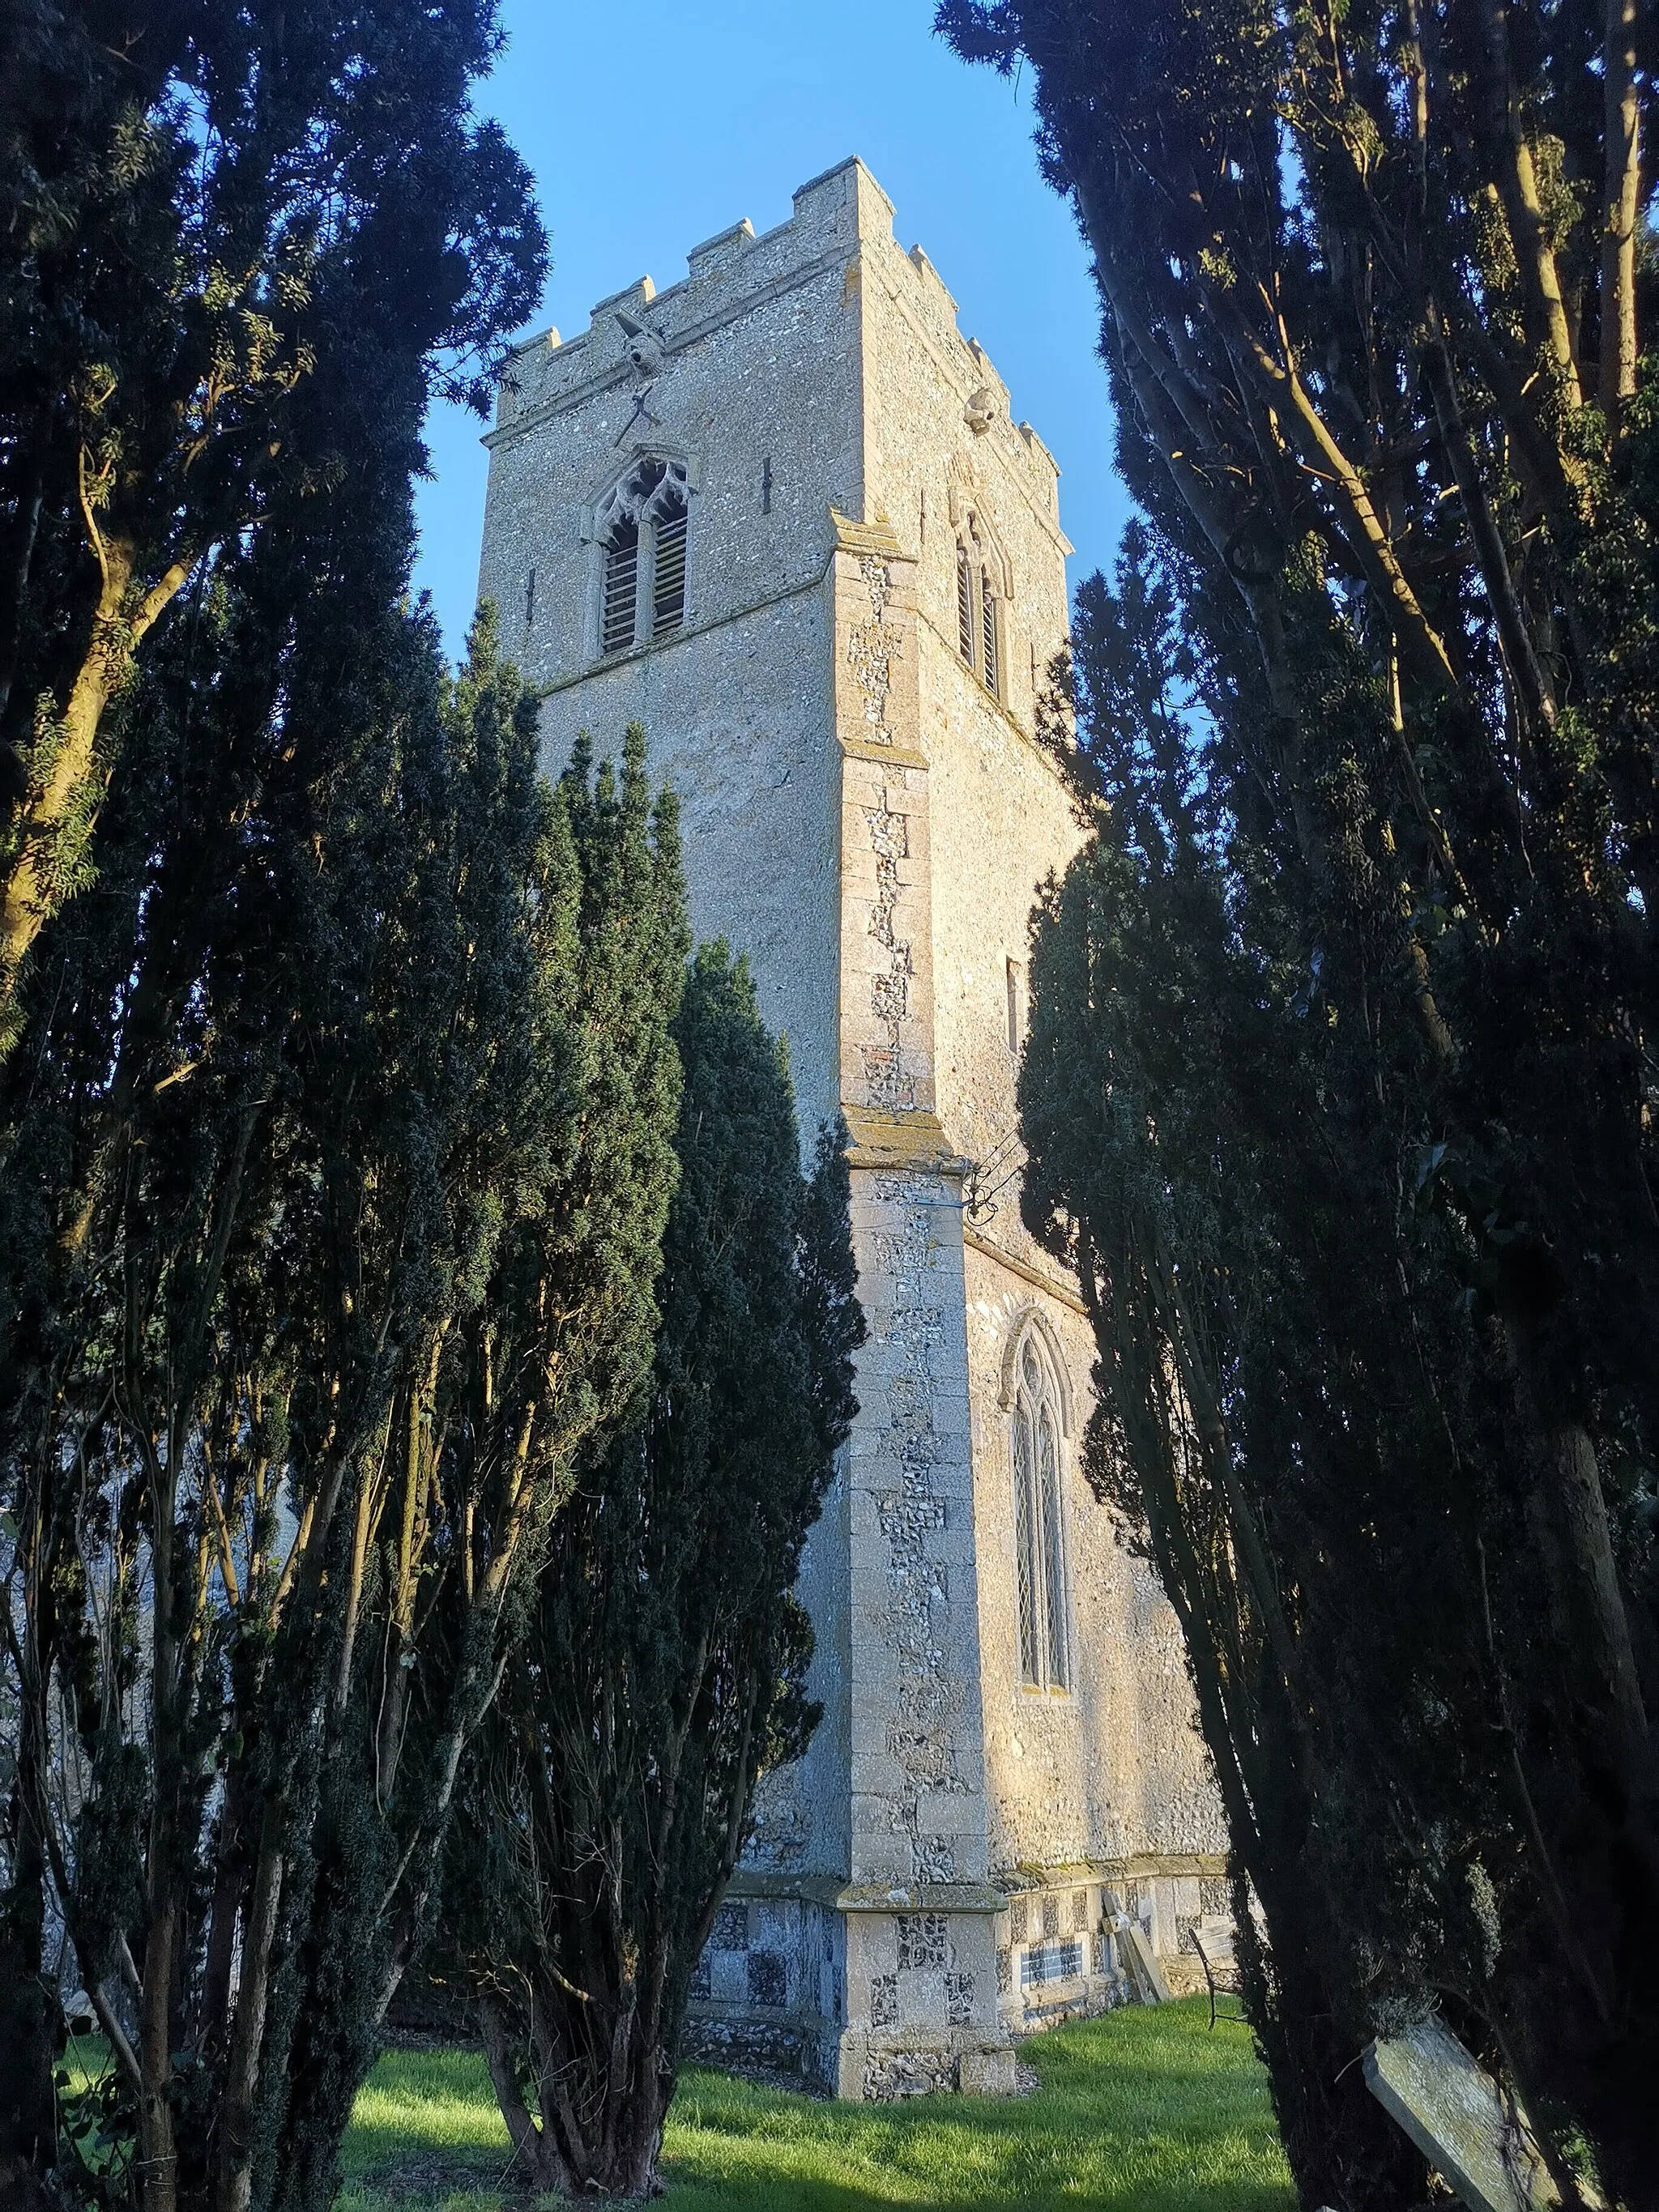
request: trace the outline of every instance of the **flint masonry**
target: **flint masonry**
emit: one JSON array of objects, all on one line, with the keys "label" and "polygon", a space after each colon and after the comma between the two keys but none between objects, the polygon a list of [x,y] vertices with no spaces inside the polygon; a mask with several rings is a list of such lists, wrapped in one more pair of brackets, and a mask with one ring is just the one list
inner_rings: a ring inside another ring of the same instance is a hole
[{"label": "flint masonry", "polygon": [[680,799],[694,927],[748,954],[768,1020],[787,1036],[805,1133],[840,1110],[851,1133],[855,1245],[870,1333],[858,1375],[861,1413],[802,1571],[823,1717],[806,1759],[764,1784],[753,1841],[697,1976],[693,2041],[769,2057],[854,2097],[1012,2084],[1012,2033],[1132,1994],[1118,1916],[1128,1914],[1177,1987],[1228,1942],[1222,1818],[1195,1733],[1174,1619],[1078,1473],[1092,1349],[1076,1289],[1019,1224],[1014,1082],[1025,1015],[1027,923],[1036,885],[1078,843],[1063,788],[1034,738],[1039,693],[1068,621],[1055,464],[971,338],[927,257],[895,243],[890,203],[855,160],[801,187],[789,221],[757,238],[745,222],[691,251],[686,279],[659,293],[647,277],[596,306],[586,332],[532,340],[508,362],[493,431],[481,588],[498,606],[504,647],[546,694],[541,727],[552,771],[584,728],[604,750],[637,718]]}]

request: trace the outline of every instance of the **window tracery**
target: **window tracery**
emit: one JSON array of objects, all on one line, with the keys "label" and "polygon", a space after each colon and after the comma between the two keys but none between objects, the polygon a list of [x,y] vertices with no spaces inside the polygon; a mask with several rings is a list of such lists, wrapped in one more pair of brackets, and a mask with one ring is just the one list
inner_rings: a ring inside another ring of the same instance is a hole
[{"label": "window tracery", "polygon": [[602,551],[599,645],[601,654],[614,653],[680,630],[685,621],[689,523],[688,475],[685,463],[649,457],[641,459],[614,488],[595,513],[595,534]]},{"label": "window tracery", "polygon": [[964,514],[957,542],[957,574],[959,653],[962,659],[993,696],[1002,696],[1002,612],[1001,563],[975,512]]},{"label": "window tracery", "polygon": [[1018,1628],[1022,1681],[1029,1689],[1064,1690],[1069,1687],[1066,1544],[1060,1473],[1061,1413],[1059,1391],[1031,1334],[1020,1352],[1012,1419]]}]

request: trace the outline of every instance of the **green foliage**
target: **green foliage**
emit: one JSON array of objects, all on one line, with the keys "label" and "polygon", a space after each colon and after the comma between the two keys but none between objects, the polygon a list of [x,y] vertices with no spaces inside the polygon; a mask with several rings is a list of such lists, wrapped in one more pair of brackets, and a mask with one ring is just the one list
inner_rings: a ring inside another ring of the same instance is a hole
[{"label": "green foliage", "polygon": [[[607,1408],[582,1354],[568,1363],[577,1405],[544,1388],[514,1475],[470,1465],[443,1492],[406,1443],[437,1335],[461,1369],[468,1316],[496,1290],[493,1244],[522,1253],[550,1222],[570,1248],[551,1271],[579,1297],[595,1243],[581,1234],[580,865],[564,805],[537,781],[532,711],[481,629],[470,673],[448,691],[428,623],[404,609],[422,413],[436,392],[483,401],[494,358],[539,290],[545,244],[521,163],[469,103],[500,42],[489,3],[99,8],[21,0],[0,26],[0,1048],[15,1048],[0,1093],[0,1566],[20,1601],[3,1663],[9,1753],[0,1837],[0,2154],[52,2162],[58,1983],[47,1963],[48,1898],[68,1927],[135,2113],[148,2203],[327,2202],[326,2170],[386,1994],[419,1923],[448,1799],[441,1748],[394,1789],[410,1742],[410,1592],[441,1593],[431,1532],[462,1516],[483,1591],[437,1739],[471,1726],[488,1684],[512,1569],[564,1481],[566,1450]],[[368,1654],[392,1650],[401,1694],[369,1709]],[[538,1346],[521,1330],[506,1378],[520,1407]]]},{"label": "green foliage", "polygon": [[681,1175],[665,1239],[654,1370],[634,1429],[587,1468],[552,1534],[528,1636],[471,1762],[447,1887],[445,1946],[462,1961],[522,2169],[538,2186],[647,2193],[652,2185],[690,1978],[742,1847],[757,1772],[801,1752],[817,1715],[803,1694],[811,1631],[789,1590],[852,1413],[852,1354],[863,1333],[854,1288],[843,1132],[823,1133],[812,1176],[803,1178],[790,1088],[780,1051],[762,1027],[748,971],[719,945],[698,954],[675,1029],[684,1073],[677,1141]]},{"label": "green foliage", "polygon": [[459,679],[444,679],[426,623],[322,583],[282,606],[299,550],[272,537],[250,573],[221,583],[144,678],[146,714],[110,796],[100,883],[43,941],[42,1005],[7,1073],[3,1235],[7,1346],[0,1480],[15,1530],[6,1563],[29,1595],[15,1660],[21,1758],[8,1808],[7,1900],[41,1988],[40,1899],[50,1887],[137,2111],[144,2174],[165,2166],[186,2207],[246,2187],[256,2208],[331,2203],[339,2140],[391,1992],[424,1925],[460,1750],[487,1705],[576,1455],[627,1407],[652,1356],[653,1279],[672,1182],[678,1064],[670,1033],[687,943],[671,807],[653,814],[636,735],[620,786],[580,769],[551,788],[537,774],[534,702],[497,659],[486,612]]},{"label": "green foliage", "polygon": [[500,343],[535,305],[547,257],[526,172],[495,127],[471,112],[470,90],[500,46],[491,0],[380,0],[355,7],[131,0],[117,11],[81,0],[18,0],[0,24],[0,1042],[15,1036],[20,965],[41,927],[98,866],[97,812],[131,726],[133,659],[206,572],[246,560],[252,532],[303,531],[319,576],[361,513],[384,511],[396,545],[428,398],[442,392],[483,406]]},{"label": "green foliage", "polygon": [[[1039,2078],[1030,2094],[1010,2100],[928,2096],[883,2106],[830,2103],[694,2068],[684,2070],[666,2124],[662,2170],[668,2206],[686,2212],[875,2212],[875,2207],[912,2204],[949,2212],[1054,2212],[1081,2203],[1121,2212],[1290,2212],[1295,2200],[1278,2146],[1265,2079],[1243,2028],[1224,2021],[1212,2032],[1202,2001],[1121,2010],[1101,2021],[1060,2027],[1027,2043],[1021,2056]],[[431,2206],[495,2212],[507,2200],[507,2142],[481,2059],[465,2052],[388,2053],[362,2091],[347,2148],[341,2212],[413,2212]]]},{"label": "green foliage", "polygon": [[1637,368],[1655,297],[1651,236],[1597,235],[1631,169],[1625,131],[1650,144],[1654,96],[1602,10],[1578,4],[1501,9],[951,0],[940,17],[963,52],[1036,70],[1042,156],[1094,252],[1124,474],[1145,510],[1115,580],[1081,593],[1071,697],[1050,732],[1094,836],[1040,915],[1023,1107],[1031,1228],[1079,1266],[1095,1322],[1102,1403],[1089,1465],[1151,1553],[1184,1627],[1206,1737],[1270,1943],[1245,1942],[1247,1988],[1297,2179],[1309,2200],[1394,2209],[1421,2198],[1425,2177],[1348,2070],[1365,2037],[1437,2003],[1528,2099],[1564,2155],[1581,2130],[1617,2201],[1652,2204],[1659,2149],[1648,2084],[1659,2053],[1659,1780],[1649,1721],[1659,1700],[1655,1523],[1659,1235],[1650,1101],[1656,992],[1654,363]]},{"label": "green foliage", "polygon": [[66,2065],[57,2069],[58,2154],[63,2181],[76,2203],[119,2209],[131,2203],[137,2147],[137,2113],[132,2087],[112,2069],[82,2081]]}]

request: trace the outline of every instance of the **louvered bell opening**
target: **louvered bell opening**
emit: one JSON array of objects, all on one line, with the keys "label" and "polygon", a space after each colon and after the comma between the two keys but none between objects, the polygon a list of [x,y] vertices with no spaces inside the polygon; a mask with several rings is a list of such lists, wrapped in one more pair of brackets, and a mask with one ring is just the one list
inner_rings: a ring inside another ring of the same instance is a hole
[{"label": "louvered bell opening", "polygon": [[638,524],[629,521],[617,524],[605,549],[601,648],[606,653],[629,647],[634,643],[638,571],[639,538]]},{"label": "louvered bell opening", "polygon": [[999,691],[999,675],[995,603],[988,579],[981,576],[981,616],[982,645],[981,675],[986,689],[994,695]]},{"label": "louvered bell opening", "polygon": [[972,574],[965,549],[959,546],[957,564],[959,631],[959,647],[962,659],[971,668],[975,663]]},{"label": "louvered bell opening", "polygon": [[684,621],[688,516],[684,506],[664,514],[656,523],[653,600],[653,633],[656,636],[678,629]]}]

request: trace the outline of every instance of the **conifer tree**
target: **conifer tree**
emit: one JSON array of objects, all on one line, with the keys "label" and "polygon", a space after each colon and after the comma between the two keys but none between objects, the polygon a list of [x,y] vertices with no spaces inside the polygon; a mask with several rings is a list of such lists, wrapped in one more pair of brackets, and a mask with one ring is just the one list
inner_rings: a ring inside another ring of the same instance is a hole
[{"label": "conifer tree", "polygon": [[[120,2061],[113,2094],[151,2158],[141,2169],[150,2201],[240,2203],[287,2164],[283,2013],[307,1930],[329,1700],[320,1687],[353,1556],[336,1553],[396,1395],[404,1334],[447,1294],[442,1133],[482,1101],[422,1091],[465,972],[454,916],[416,942],[404,913],[468,833],[544,872],[547,926],[574,948],[577,865],[556,821],[544,836],[522,731],[484,768],[462,766],[470,708],[445,708],[432,637],[404,612],[422,412],[439,390],[483,402],[493,356],[538,293],[546,249],[522,164],[467,104],[499,41],[489,5],[341,9],[22,0],[0,20],[0,1052],[18,1042],[0,1089],[0,1520],[6,1771],[0,1821],[0,2159],[50,2163],[61,1926]],[[526,957],[500,887],[476,922],[478,969]],[[481,1198],[512,1152],[477,1158]]]},{"label": "conifer tree", "polygon": [[[536,775],[534,710],[480,626],[467,672],[446,696],[428,629],[392,608],[351,629],[324,584],[270,674],[266,601],[225,586],[156,663],[106,819],[110,865],[43,940],[51,997],[7,1071],[7,1355],[3,1457],[21,1755],[8,1806],[5,1911],[33,2078],[57,2038],[42,1929],[49,1898],[113,2056],[133,2138],[132,2197],[146,2209],[329,2206],[341,2136],[386,2002],[422,1925],[460,1753],[502,1666],[514,1575],[531,1571],[578,1447],[626,1401],[651,1357],[653,1278],[672,1176],[677,1067],[669,1032],[686,943],[672,810],[653,829],[636,735],[620,793],[605,777],[550,790]],[[44,2146],[21,2111],[9,2149],[49,2160]]]},{"label": "conifer tree", "polygon": [[467,1984],[522,2176],[535,2187],[641,2197],[652,2193],[690,1977],[744,1841],[757,1774],[801,1752],[817,1717],[803,1693],[811,1631],[791,1591],[804,1542],[853,1417],[852,1355],[864,1332],[854,1289],[843,1131],[824,1132],[811,1177],[802,1176],[792,1097],[781,1050],[763,1029],[747,969],[719,944],[698,953],[676,1028],[685,1075],[678,1136],[681,1176],[663,1249],[662,1321],[650,1391],[636,1426],[586,1472],[553,1533],[527,1638],[472,1758],[446,1904],[446,1945]]},{"label": "conifer tree", "polygon": [[441,390],[484,405],[495,349],[536,305],[546,246],[521,161],[468,100],[500,45],[492,0],[295,7],[288,0],[16,0],[0,14],[0,1052],[15,1034],[21,964],[46,920],[91,877],[102,797],[131,726],[132,672],[214,562],[301,507],[315,542],[334,503],[405,501],[427,398]]},{"label": "conifer tree", "polygon": [[1036,70],[1044,168],[1073,203],[1095,259],[1123,471],[1146,517],[1117,579],[1079,605],[1075,770],[1099,834],[1043,910],[1023,1100],[1032,1225],[1079,1266],[1102,1357],[1095,1474],[1135,1515],[1185,1626],[1208,1740],[1270,1943],[1248,1963],[1250,2001],[1304,2200],[1396,2209],[1421,2198],[1422,2166],[1379,2122],[1349,2063],[1369,2035],[1438,2005],[1530,2105],[1571,2202],[1568,2147],[1588,2139],[1611,2199],[1658,2202],[1659,1918],[1659,1589],[1655,1570],[1659,1219],[1654,1203],[1656,592],[1659,592],[1659,387],[1650,362],[1654,87],[1637,10],[1586,4],[1121,5],[1117,0],[951,0],[941,18],[962,52]]}]

